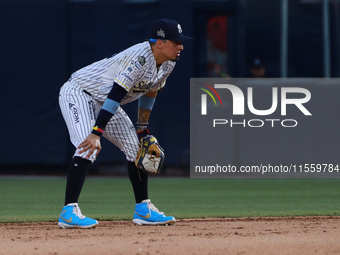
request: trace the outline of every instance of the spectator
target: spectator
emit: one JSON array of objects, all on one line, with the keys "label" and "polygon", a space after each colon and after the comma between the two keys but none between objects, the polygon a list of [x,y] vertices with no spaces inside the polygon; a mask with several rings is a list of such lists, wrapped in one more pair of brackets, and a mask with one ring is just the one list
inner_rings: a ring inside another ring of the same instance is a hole
[{"label": "spectator", "polygon": [[250,73],[249,78],[266,78],[270,77],[266,71],[266,68],[262,60],[258,58],[256,58],[252,60],[250,67]]}]

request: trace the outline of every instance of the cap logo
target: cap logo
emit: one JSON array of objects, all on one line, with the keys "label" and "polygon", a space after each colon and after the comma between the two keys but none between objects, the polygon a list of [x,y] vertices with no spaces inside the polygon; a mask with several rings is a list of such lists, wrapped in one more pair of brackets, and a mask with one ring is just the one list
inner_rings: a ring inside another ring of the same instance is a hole
[{"label": "cap logo", "polygon": [[179,23],[177,27],[178,28],[178,32],[181,33],[182,33],[182,29]]},{"label": "cap logo", "polygon": [[161,29],[157,31],[157,35],[163,37],[164,38],[165,37],[165,33],[163,29]]}]

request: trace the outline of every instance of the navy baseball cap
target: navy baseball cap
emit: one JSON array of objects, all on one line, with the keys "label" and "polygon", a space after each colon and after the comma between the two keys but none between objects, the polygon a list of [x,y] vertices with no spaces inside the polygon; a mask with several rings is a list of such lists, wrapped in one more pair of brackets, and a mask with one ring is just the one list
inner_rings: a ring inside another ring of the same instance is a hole
[{"label": "navy baseball cap", "polygon": [[182,29],[180,25],[177,21],[164,18],[163,19],[157,20],[151,25],[149,32],[149,40],[153,42],[157,41],[157,39],[168,40],[174,41],[177,42],[183,42],[188,40],[193,39],[193,38],[186,36],[183,35]]}]

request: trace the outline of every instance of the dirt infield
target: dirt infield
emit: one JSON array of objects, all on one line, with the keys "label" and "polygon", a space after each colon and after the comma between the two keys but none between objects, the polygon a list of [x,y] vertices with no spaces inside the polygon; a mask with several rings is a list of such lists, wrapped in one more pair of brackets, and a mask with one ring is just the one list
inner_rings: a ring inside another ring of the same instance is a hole
[{"label": "dirt infield", "polygon": [[42,223],[0,224],[0,254],[12,255],[10,254],[48,254],[52,255],[61,254],[172,254],[259,254],[340,254],[340,217],[296,217],[292,218],[255,218],[227,219],[195,219],[179,220],[174,226],[136,226],[129,222],[123,221],[101,222],[96,229],[59,229],[55,223]]}]

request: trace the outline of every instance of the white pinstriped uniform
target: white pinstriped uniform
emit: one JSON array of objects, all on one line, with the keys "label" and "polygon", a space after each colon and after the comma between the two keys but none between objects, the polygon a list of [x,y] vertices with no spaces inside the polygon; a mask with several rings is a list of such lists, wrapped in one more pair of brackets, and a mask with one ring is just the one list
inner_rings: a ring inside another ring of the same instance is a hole
[{"label": "white pinstriped uniform", "polygon": [[[171,61],[165,61],[157,71],[156,63],[149,42],[144,42],[135,45],[111,57],[98,61],[79,70],[72,74],[70,80],[63,85],[60,91],[59,100],[59,104],[70,135],[71,141],[76,148],[91,133],[97,117],[104,102],[112,88],[114,81],[127,91],[126,95],[119,105],[123,105],[136,100],[146,93],[152,91],[157,91],[165,86],[166,80],[174,68],[175,63]],[[124,152],[128,161],[134,161],[136,157],[139,147],[139,143],[134,126],[130,119],[120,106],[118,109],[106,126],[103,136],[119,148]],[[79,154],[80,149],[75,152],[75,156],[85,157],[88,153]],[[89,159],[93,162],[95,159],[95,151]]]}]

